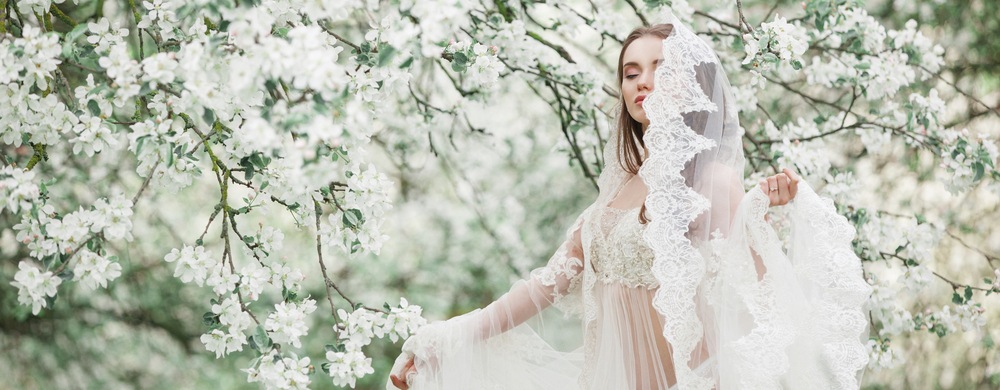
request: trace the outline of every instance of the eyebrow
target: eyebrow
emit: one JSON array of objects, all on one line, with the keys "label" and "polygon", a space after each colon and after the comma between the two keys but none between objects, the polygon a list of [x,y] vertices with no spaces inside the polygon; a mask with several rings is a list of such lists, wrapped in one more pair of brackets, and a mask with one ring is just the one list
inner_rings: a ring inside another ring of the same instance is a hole
[{"label": "eyebrow", "polygon": [[[639,64],[638,63],[634,61],[630,61],[630,62],[623,64],[623,69],[630,66],[639,66]],[[660,63],[664,61],[664,60],[665,59],[661,58],[654,61],[654,65],[658,66]]]}]

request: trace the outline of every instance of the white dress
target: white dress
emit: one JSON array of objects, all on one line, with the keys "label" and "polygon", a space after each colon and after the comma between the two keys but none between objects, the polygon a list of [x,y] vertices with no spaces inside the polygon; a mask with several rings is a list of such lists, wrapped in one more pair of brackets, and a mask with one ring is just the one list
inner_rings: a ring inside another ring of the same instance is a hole
[{"label": "white dress", "polygon": [[[413,356],[416,372],[407,379],[412,389],[609,390],[734,389],[858,389],[859,370],[867,360],[859,337],[864,337],[866,320],[860,308],[871,289],[860,277],[860,264],[849,247],[854,232],[829,201],[821,199],[803,182],[792,204],[793,244],[785,254],[773,229],[764,221],[769,199],[756,187],[743,197],[732,223],[733,229],[720,252],[703,243],[698,246],[707,264],[695,297],[701,340],[688,358],[687,367],[675,366],[676,352],[664,336],[669,326],[652,302],[661,286],[651,271],[655,257],[643,238],[650,225],[639,223],[639,208],[621,209],[610,207],[614,202],[597,202],[585,211],[567,233],[567,239],[547,263],[486,308],[427,325],[406,342],[394,372]],[[582,338],[575,326],[554,326],[541,320],[551,305],[582,320]],[[552,336],[574,335],[583,345],[571,350],[554,347]],[[704,382],[677,385],[682,367]],[[750,248],[760,255],[756,260]]]},{"label": "white dress", "polygon": [[[654,254],[641,237],[646,225],[639,221],[640,208],[623,209],[595,204],[583,214],[558,250],[545,267],[534,270],[528,279],[515,284],[511,291],[487,307],[447,321],[433,323],[420,331],[420,336],[408,342],[407,349],[416,352],[417,375],[409,379],[412,389],[588,389],[671,390],[676,383],[669,344],[662,335],[663,321],[651,304],[659,283],[650,272]],[[570,329],[552,329],[535,321],[532,327],[524,323],[553,304],[568,314],[578,315],[583,329],[583,346],[573,351],[559,351],[542,338],[538,333],[563,332],[577,333]],[[712,370],[714,359],[700,359],[699,370]]]},{"label": "white dress", "polygon": [[[584,269],[583,280],[593,279],[593,307],[584,305],[585,330],[584,347],[585,354],[584,373],[580,382],[583,388],[602,389],[609,388],[647,390],[667,389],[676,383],[669,344],[662,335],[663,324],[661,318],[652,305],[652,300],[658,287],[658,282],[651,272],[653,252],[644,242],[642,235],[646,225],[639,222],[640,208],[624,210],[604,205],[596,211],[594,218],[584,224],[583,235],[590,266]],[[702,365],[703,369],[711,369],[710,360]]]}]

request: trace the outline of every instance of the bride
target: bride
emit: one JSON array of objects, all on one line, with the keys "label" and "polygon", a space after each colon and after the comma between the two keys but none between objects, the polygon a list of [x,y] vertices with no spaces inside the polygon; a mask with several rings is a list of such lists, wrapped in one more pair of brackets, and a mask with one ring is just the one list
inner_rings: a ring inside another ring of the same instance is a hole
[{"label": "bride", "polygon": [[[598,180],[600,191],[597,201],[582,213],[546,266],[538,269],[486,308],[424,327],[407,341],[392,371],[387,389],[663,389],[857,389],[868,355],[861,341],[867,337],[867,319],[860,308],[870,293],[850,244],[855,232],[826,199],[820,198],[788,168],[744,193],[742,134],[728,80],[712,48],[674,19],[671,23],[637,28],[625,39],[616,71],[621,92],[619,120],[605,151],[606,165]],[[524,323],[550,306],[582,318],[583,347],[569,352],[557,350]],[[769,207],[787,204],[792,225],[790,235],[782,242],[764,217]]]}]

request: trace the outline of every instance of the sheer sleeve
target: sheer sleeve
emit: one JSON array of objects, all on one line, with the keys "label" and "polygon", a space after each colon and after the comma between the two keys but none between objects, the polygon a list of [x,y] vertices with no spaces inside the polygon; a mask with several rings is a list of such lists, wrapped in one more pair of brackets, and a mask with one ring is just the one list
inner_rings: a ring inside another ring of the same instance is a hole
[{"label": "sheer sleeve", "polygon": [[516,282],[511,290],[482,310],[472,313],[468,320],[476,330],[475,338],[480,340],[495,336],[523,323],[548,307],[554,305],[567,314],[576,314],[581,311],[579,293],[580,278],[583,268],[583,254],[581,232],[583,215],[566,234],[566,240],[561,244],[545,266],[533,270],[527,280]]},{"label": "sheer sleeve", "polygon": [[[412,357],[416,371],[406,379],[412,389],[453,389],[486,388],[498,376],[504,377],[504,382],[516,384],[523,381],[524,386],[514,388],[545,388],[554,389],[576,382],[576,378],[567,377],[567,373],[578,372],[583,356],[578,352],[560,352],[543,340],[537,331],[524,323],[550,306],[555,306],[568,315],[581,312],[580,283],[584,262],[582,230],[585,211],[567,232],[566,236],[546,265],[532,271],[527,279],[516,282],[508,292],[486,307],[445,321],[436,321],[425,326],[403,344],[403,352],[397,360],[393,373],[404,363]],[[390,382],[386,389],[396,389]]]}]

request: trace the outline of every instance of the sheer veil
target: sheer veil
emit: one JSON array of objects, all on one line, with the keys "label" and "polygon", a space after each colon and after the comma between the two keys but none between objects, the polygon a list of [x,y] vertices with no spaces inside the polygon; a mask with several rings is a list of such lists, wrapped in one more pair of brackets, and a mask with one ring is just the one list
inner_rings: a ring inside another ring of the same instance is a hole
[{"label": "sheer veil", "polygon": [[[663,61],[656,71],[654,92],[643,101],[650,123],[644,138],[650,153],[639,172],[649,188],[646,202],[650,224],[643,237],[655,253],[653,272],[661,286],[654,299],[654,306],[664,318],[663,335],[671,344],[680,389],[753,389],[776,388],[811,389],[857,389],[868,355],[861,340],[867,336],[867,320],[861,308],[872,290],[864,280],[859,259],[854,255],[851,244],[855,232],[845,219],[835,213],[831,200],[819,198],[804,180],[790,205],[793,225],[787,254],[776,234],[764,217],[769,205],[768,197],[756,186],[744,195],[742,182],[744,166],[741,129],[728,80],[712,48],[670,15],[663,22],[673,24],[672,34],[663,41]],[[712,356],[717,357],[714,372],[693,370]]]},{"label": "sheer veil", "polygon": [[[729,82],[712,48],[668,13],[660,22],[674,25],[671,34],[663,42],[663,60],[656,69],[654,89],[642,104],[650,121],[643,138],[649,154],[638,173],[647,187],[645,203],[648,222],[640,237],[652,252],[651,272],[658,285],[651,300],[668,346],[660,352],[669,355],[676,381],[670,389],[723,390],[768,389],[859,389],[861,371],[869,360],[865,344],[868,322],[862,307],[871,291],[851,246],[855,231],[835,210],[831,200],[819,197],[803,180],[790,206],[791,235],[781,240],[765,218],[770,200],[758,186],[745,193],[742,181],[745,167],[740,126]],[[408,340],[392,371],[399,374],[402,364],[412,358],[417,371],[406,378],[412,389],[594,389],[587,371],[607,369],[588,362],[588,341],[595,339],[595,279],[585,222],[596,217],[597,209],[613,200],[630,176],[618,161],[616,134],[612,134],[604,152],[606,166],[599,177],[599,197],[576,221],[549,262],[512,287],[511,291],[485,308],[448,320],[429,324]],[[584,347],[571,351],[557,350],[539,336],[538,329],[523,324],[550,306],[582,317]],[[618,389],[630,389],[624,379]]]}]

